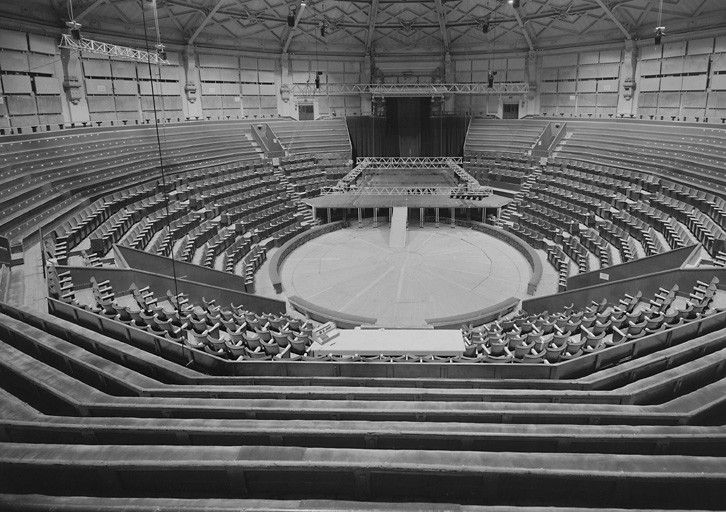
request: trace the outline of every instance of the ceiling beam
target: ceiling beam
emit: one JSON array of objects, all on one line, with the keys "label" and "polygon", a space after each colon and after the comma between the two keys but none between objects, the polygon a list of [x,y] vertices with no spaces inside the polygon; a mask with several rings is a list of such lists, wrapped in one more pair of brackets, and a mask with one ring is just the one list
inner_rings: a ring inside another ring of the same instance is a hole
[{"label": "ceiling beam", "polygon": [[217,0],[217,2],[212,9],[207,15],[188,40],[188,44],[191,45],[201,32],[207,24],[222,6],[222,4],[227,0]]},{"label": "ceiling beam", "polygon": [[626,40],[631,40],[632,36],[624,26],[614,15],[611,9],[601,0],[595,0],[596,2],[603,10],[613,22],[625,36]]},{"label": "ceiling beam", "polygon": [[525,26],[521,17],[517,9],[513,9],[514,15],[521,30],[527,42],[530,51],[534,51],[534,47],[532,39],[528,31]]},{"label": "ceiling beam", "polygon": [[296,29],[299,23],[304,11],[306,7],[306,4],[303,0],[297,10],[295,19],[293,27],[289,28],[287,35],[285,38],[285,42],[282,49],[283,54],[287,53],[288,48],[291,43],[295,33],[295,29]]},{"label": "ceiling beam", "polygon": [[375,29],[378,12],[379,0],[371,0],[371,7],[369,15],[368,29],[366,39],[366,50],[370,49],[373,41],[373,37]]},{"label": "ceiling beam", "polygon": [[96,0],[86,8],[79,14],[75,17],[76,21],[79,21],[89,14],[106,0]]},{"label": "ceiling beam", "polygon": [[436,0],[434,1],[437,13],[442,39],[443,48],[445,53],[449,51],[450,44],[450,40],[446,24],[445,13],[443,5],[441,0]]}]

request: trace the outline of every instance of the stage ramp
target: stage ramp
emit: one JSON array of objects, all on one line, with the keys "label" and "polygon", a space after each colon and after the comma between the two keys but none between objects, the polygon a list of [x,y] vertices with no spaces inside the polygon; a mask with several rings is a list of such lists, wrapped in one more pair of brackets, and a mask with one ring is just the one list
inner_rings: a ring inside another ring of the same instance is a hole
[{"label": "stage ramp", "polygon": [[394,207],[391,218],[391,222],[389,238],[389,247],[394,248],[404,248],[406,244],[406,230],[408,207]]}]

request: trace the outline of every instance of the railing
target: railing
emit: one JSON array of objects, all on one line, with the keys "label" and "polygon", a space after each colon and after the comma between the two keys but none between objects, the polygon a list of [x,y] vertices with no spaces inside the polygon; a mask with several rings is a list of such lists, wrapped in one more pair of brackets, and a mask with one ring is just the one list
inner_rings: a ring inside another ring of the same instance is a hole
[{"label": "railing", "polygon": [[330,195],[343,194],[355,196],[372,195],[415,196],[443,196],[461,198],[465,198],[471,200],[479,200],[488,197],[492,194],[492,189],[485,187],[473,190],[469,190],[464,187],[420,186],[375,186],[357,187],[354,185],[346,189],[337,186],[331,187],[326,187],[322,189],[321,195]]},{"label": "railing", "polygon": [[400,96],[405,97],[428,96],[464,95],[471,94],[483,95],[491,94],[500,95],[525,94],[529,92],[529,84],[525,82],[518,82],[506,83],[495,83],[491,88],[485,83],[456,83],[434,84],[322,84],[317,89],[313,83],[299,84],[292,84],[292,91],[295,96],[339,96],[369,94],[373,96]]},{"label": "railing", "polygon": [[359,160],[359,166],[364,166],[373,169],[430,169],[449,168],[452,164],[459,165],[463,164],[463,159],[458,157],[365,157]]}]

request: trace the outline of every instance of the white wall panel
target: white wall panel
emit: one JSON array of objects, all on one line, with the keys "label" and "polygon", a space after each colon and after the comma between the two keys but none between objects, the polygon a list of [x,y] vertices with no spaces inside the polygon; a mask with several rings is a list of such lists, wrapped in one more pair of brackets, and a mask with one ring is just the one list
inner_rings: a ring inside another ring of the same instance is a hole
[{"label": "white wall panel", "polygon": [[662,46],[663,46],[663,57],[675,57],[682,56],[686,54],[686,41],[675,41],[673,42],[664,42]]},{"label": "white wall panel", "polygon": [[690,55],[709,54],[713,52],[714,44],[714,38],[706,38],[702,39],[688,41],[687,49],[687,53]]},{"label": "white wall panel", "polygon": [[15,51],[0,51],[0,70],[4,71],[23,72],[28,72],[29,68],[27,53]]},{"label": "white wall panel", "polygon": [[682,76],[682,90],[687,91],[705,91],[707,83],[707,77],[704,73],[704,75],[690,76]]},{"label": "white wall panel", "polygon": [[61,94],[61,87],[58,79],[53,77],[42,77],[38,76],[34,78],[35,85],[35,89],[37,94]]},{"label": "white wall panel", "polygon": [[0,48],[10,49],[24,51],[28,50],[27,38],[25,33],[21,32],[0,29]]}]

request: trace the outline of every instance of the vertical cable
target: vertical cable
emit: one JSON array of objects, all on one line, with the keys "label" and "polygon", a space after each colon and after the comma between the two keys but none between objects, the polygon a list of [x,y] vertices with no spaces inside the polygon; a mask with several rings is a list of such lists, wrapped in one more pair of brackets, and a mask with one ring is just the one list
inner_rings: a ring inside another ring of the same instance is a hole
[{"label": "vertical cable", "polygon": [[[142,3],[142,15],[147,55],[147,62],[151,87],[152,105],[155,119],[154,120],[155,131],[157,143],[161,180],[162,182],[162,190],[164,197],[168,232],[171,233],[171,225],[169,203],[169,197],[166,188],[166,178],[164,168],[160,134],[158,126],[159,122],[156,105],[153,76],[150,57],[150,52],[146,22],[145,11]],[[172,243],[171,254],[171,259],[173,279],[174,285],[175,297],[177,300],[179,294],[173,245]],[[154,0],[154,9],[156,9],[156,4]]]}]

